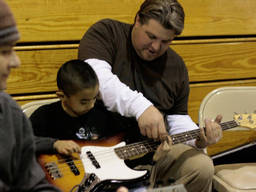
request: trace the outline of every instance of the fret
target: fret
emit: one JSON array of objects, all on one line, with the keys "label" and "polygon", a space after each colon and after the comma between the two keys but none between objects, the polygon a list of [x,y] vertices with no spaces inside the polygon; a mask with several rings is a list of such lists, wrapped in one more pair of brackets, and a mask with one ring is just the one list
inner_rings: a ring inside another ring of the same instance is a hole
[{"label": "fret", "polygon": [[[122,159],[129,159],[133,157],[145,154],[151,152],[155,151],[160,143],[159,141],[150,140],[146,140],[144,141],[132,144],[117,148],[114,149],[115,153]],[[199,138],[200,129],[197,129],[185,132],[172,135],[171,134],[172,143],[174,144],[183,143],[190,140],[197,139],[198,136]],[[238,126],[237,122],[233,120],[234,121],[223,122],[225,123],[220,123],[221,128],[224,130],[230,129]]]},{"label": "fret", "polygon": [[184,142],[195,139],[198,137],[199,133],[199,129],[195,129],[197,130],[193,130],[177,134],[173,135],[171,135],[173,143],[174,144],[176,144]]},{"label": "fret", "polygon": [[145,140],[145,141],[133,144],[132,144],[117,148],[114,149],[116,153],[119,157],[119,158],[124,159],[128,159],[132,157],[148,153],[156,150],[157,147],[159,143],[159,141],[147,140]]},{"label": "fret", "polygon": [[233,120],[234,121],[230,121],[226,122],[220,124],[223,130],[225,130],[236,127],[238,126],[237,122]]},{"label": "fret", "polygon": [[138,154],[141,154],[149,152],[149,151],[145,145],[139,144],[137,148]]}]

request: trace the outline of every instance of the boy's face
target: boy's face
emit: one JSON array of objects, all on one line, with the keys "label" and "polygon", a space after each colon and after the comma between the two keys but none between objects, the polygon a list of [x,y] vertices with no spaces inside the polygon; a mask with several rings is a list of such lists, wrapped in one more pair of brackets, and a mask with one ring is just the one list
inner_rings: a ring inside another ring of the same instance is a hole
[{"label": "boy's face", "polygon": [[87,113],[87,112],[93,108],[99,91],[99,86],[97,85],[96,87],[92,88],[88,88],[78,92],[75,94],[69,96],[64,95],[64,97],[62,100],[62,104],[64,108],[65,111],[70,115],[74,117],[80,116]]},{"label": "boy's face", "polygon": [[7,88],[7,81],[9,74],[10,76],[11,68],[15,68],[20,66],[20,62],[19,57],[18,57],[13,49],[15,42],[9,45],[0,45],[0,91],[1,91]]}]

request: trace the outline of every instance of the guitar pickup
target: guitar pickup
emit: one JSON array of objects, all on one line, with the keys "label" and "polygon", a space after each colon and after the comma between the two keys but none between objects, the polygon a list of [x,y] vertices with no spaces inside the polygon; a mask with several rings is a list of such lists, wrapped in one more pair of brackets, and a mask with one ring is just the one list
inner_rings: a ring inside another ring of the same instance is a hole
[{"label": "guitar pickup", "polygon": [[88,158],[90,159],[93,165],[94,165],[96,169],[99,169],[100,167],[100,165],[94,156],[91,152],[92,151],[87,151],[86,153]]},{"label": "guitar pickup", "polygon": [[76,166],[73,160],[74,159],[69,158],[65,159],[65,160],[67,164],[68,165],[75,176],[80,175],[80,172]]},{"label": "guitar pickup", "polygon": [[63,175],[59,169],[56,163],[54,162],[50,162],[45,164],[45,168],[48,172],[52,179],[54,180],[58,178],[61,178]]}]

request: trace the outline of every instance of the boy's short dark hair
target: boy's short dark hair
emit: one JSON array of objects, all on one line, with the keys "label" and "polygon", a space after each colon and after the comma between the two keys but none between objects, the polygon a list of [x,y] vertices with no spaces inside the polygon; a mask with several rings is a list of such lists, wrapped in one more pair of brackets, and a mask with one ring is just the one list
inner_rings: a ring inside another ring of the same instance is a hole
[{"label": "boy's short dark hair", "polygon": [[89,64],[81,60],[76,59],[78,60],[72,60],[68,61],[62,65],[58,71],[57,76],[57,85],[60,90],[61,90],[68,96],[75,94],[79,91],[89,88],[93,88],[97,86],[99,84],[98,79],[96,74],[92,68]]}]

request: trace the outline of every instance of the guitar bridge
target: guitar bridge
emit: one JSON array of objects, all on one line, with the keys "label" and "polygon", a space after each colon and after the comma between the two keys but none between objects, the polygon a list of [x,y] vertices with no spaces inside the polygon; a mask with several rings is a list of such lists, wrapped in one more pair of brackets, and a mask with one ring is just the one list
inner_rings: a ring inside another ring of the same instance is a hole
[{"label": "guitar bridge", "polygon": [[69,158],[65,159],[66,164],[70,167],[70,169],[75,176],[80,175],[80,172],[74,162],[72,158]]}]

